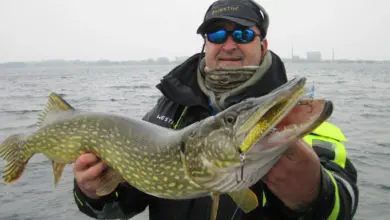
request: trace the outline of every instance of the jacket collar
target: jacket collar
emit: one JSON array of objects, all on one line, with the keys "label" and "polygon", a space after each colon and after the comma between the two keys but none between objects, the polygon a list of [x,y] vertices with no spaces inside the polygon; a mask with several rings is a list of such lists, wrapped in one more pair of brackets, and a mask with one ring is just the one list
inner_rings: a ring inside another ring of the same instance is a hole
[{"label": "jacket collar", "polygon": [[[199,105],[208,108],[208,98],[201,90],[197,82],[197,71],[199,60],[205,55],[198,53],[190,57],[184,62],[176,67],[161,79],[160,83],[158,83],[156,87],[169,99],[181,105],[190,106]],[[247,88],[247,90],[238,97],[234,97],[234,100],[240,100],[244,98],[261,96],[266,94],[278,87],[287,82],[285,67],[279,56],[274,53],[275,52],[270,51],[272,55],[272,65],[260,80],[255,84]]]}]

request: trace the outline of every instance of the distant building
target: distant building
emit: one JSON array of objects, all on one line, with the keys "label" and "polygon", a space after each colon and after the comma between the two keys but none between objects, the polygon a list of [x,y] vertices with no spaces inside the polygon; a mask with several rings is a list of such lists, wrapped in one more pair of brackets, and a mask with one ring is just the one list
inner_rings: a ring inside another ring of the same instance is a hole
[{"label": "distant building", "polygon": [[156,62],[159,64],[166,64],[170,63],[170,62],[169,58],[165,57],[160,57],[158,58],[157,58]]},{"label": "distant building", "polygon": [[322,61],[322,57],[321,52],[317,51],[311,51],[307,52],[307,60],[310,61]]},{"label": "distant building", "polygon": [[300,59],[300,57],[298,56],[292,56],[292,60],[295,61],[301,60]]}]

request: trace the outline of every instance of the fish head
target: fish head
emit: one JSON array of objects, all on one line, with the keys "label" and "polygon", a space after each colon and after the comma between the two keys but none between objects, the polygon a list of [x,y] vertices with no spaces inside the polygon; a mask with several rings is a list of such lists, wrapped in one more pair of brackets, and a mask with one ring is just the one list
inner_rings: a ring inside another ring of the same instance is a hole
[{"label": "fish head", "polygon": [[[314,129],[331,114],[332,105],[330,101],[320,100],[304,100],[305,78],[294,78],[266,95],[260,97],[250,98],[233,105],[221,112],[200,122],[192,132],[189,142],[193,148],[185,158],[187,162],[187,170],[192,180],[203,187],[217,192],[231,192],[250,187],[269,171],[283,153],[293,141]],[[311,108],[316,110],[310,112],[307,107]]]}]

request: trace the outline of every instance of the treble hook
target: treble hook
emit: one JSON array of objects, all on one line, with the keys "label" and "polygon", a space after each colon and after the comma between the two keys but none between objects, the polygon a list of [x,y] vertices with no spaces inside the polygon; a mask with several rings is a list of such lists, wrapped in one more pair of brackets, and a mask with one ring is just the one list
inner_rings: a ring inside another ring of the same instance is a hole
[{"label": "treble hook", "polygon": [[244,177],[244,166],[245,158],[246,160],[245,154],[240,154],[241,171],[240,179],[239,182],[243,181]]}]

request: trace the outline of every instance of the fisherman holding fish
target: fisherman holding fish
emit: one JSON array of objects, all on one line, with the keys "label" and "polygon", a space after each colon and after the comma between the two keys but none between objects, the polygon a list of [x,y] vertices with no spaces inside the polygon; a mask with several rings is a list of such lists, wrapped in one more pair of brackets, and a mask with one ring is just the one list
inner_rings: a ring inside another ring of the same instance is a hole
[{"label": "fisherman holding fish", "polygon": [[[267,34],[269,19],[267,12],[255,2],[247,0],[217,0],[209,7],[202,22],[197,31],[204,39],[202,52],[194,55],[168,73],[157,86],[163,95],[152,110],[144,116],[144,120],[163,127],[179,130],[205,118],[213,115],[246,98],[264,96],[288,81],[284,65],[279,57],[268,48]],[[334,125],[324,121],[318,128],[302,138],[295,140],[281,156],[278,161],[263,178],[251,187],[259,201],[259,206],[247,213],[236,209],[237,205],[228,197],[222,195],[219,199],[218,219],[344,219],[352,219],[355,214],[358,204],[357,172],[347,155],[343,142],[347,141],[341,131]],[[78,158],[73,167],[75,177],[74,196],[80,211],[91,217],[108,219],[123,218],[132,218],[148,208],[150,220],[192,220],[210,219],[212,197],[177,200],[163,199],[149,195],[126,183],[122,183],[111,194],[104,196],[96,196],[96,190],[102,185],[100,177],[107,166],[93,154],[84,154]],[[293,112],[283,120],[293,120]]]}]

